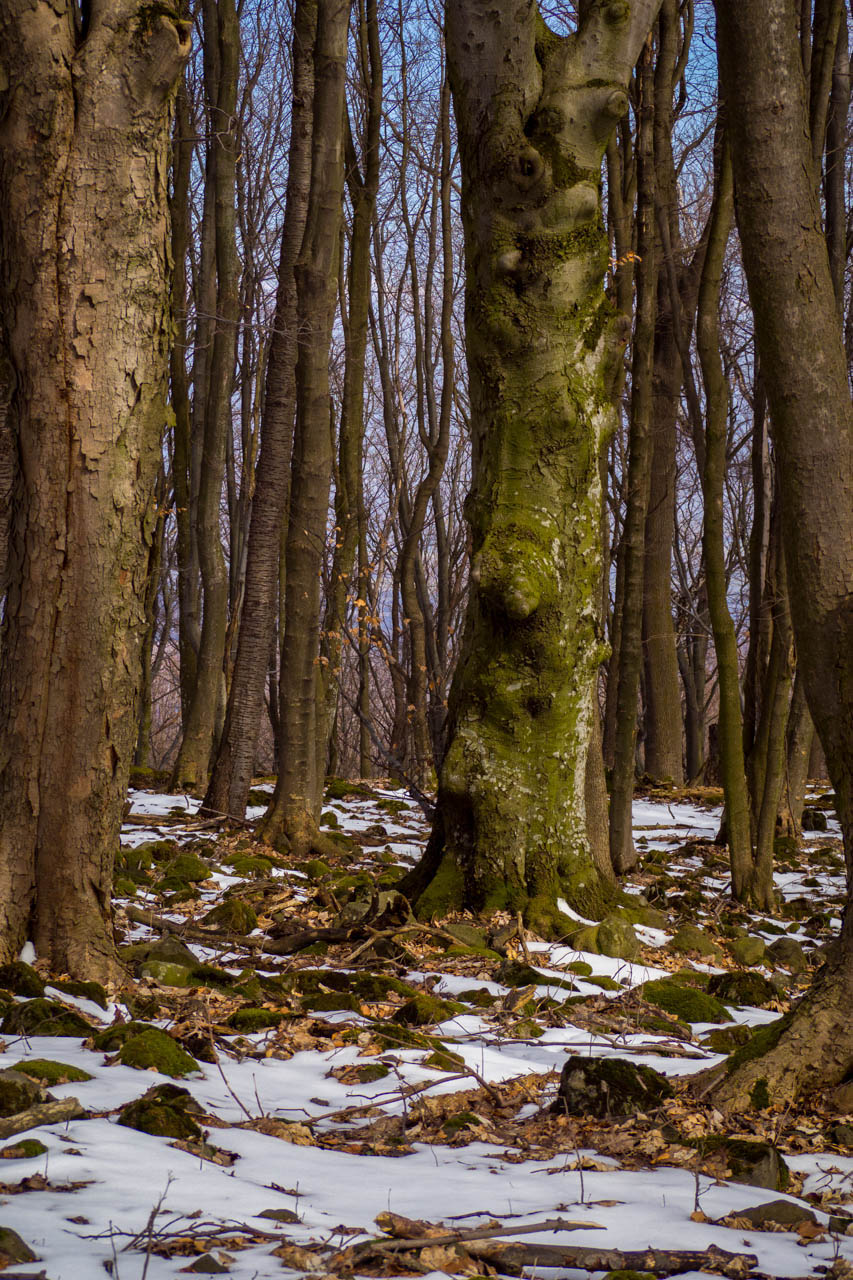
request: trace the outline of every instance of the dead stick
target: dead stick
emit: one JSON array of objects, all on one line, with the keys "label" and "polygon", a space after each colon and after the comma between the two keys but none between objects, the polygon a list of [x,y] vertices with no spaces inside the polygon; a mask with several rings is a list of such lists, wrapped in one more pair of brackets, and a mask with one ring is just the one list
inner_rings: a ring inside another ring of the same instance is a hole
[{"label": "dead stick", "polygon": [[38,1105],[11,1117],[0,1119],[0,1140],[42,1125],[79,1118],[86,1114],[77,1098],[70,1097]]},{"label": "dead stick", "polygon": [[545,1232],[568,1231],[588,1229],[597,1230],[604,1229],[600,1223],[565,1220],[557,1218],[523,1226],[492,1228],[486,1227],[445,1233],[433,1236],[378,1240],[353,1246],[355,1254],[375,1252],[393,1252],[470,1242],[496,1239],[500,1237]]},{"label": "dead stick", "polygon": [[536,1267],[553,1267],[576,1268],[593,1272],[617,1270],[650,1272],[660,1278],[690,1271],[700,1271],[710,1268],[725,1275],[742,1280],[746,1273],[758,1265],[756,1255],[730,1253],[712,1246],[707,1251],[673,1251],[650,1248],[646,1250],[624,1251],[584,1246],[473,1242],[465,1249],[473,1256],[488,1262],[501,1271],[519,1275],[525,1269]]}]

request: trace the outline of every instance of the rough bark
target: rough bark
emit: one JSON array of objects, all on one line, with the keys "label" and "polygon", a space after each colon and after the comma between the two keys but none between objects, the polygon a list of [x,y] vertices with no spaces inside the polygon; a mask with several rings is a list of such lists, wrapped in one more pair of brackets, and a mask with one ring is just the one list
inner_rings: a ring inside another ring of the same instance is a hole
[{"label": "rough bark", "polygon": [[[837,801],[849,871],[853,857],[853,477],[853,422],[843,341],[813,170],[806,97],[793,0],[717,0],[721,73],[731,130],[739,227],[779,465],[785,549],[794,632],[809,707],[824,746]],[[845,1078],[853,1062],[853,1036],[849,1016],[853,982],[853,911],[847,908],[837,949],[770,1051],[737,1067],[718,1087],[715,1095],[724,1106],[746,1105],[755,1082],[763,1078],[773,1103]]]},{"label": "rough bark", "polygon": [[447,751],[440,772],[437,817],[427,852],[407,885],[425,914],[464,902],[476,908],[522,910],[532,927],[554,934],[569,924],[557,907],[558,894],[589,914],[602,911],[607,886],[590,859],[584,796],[594,677],[603,653],[597,620],[601,567],[599,453],[614,416],[604,387],[615,344],[601,285],[609,250],[600,210],[600,168],[608,137],[626,109],[630,73],[659,6],[657,1],[590,3],[577,33],[559,38],[547,28],[532,0],[509,9],[478,0],[451,0],[447,7],[447,49],[462,161],[462,205],[467,268],[466,323],[473,445],[473,487],[466,508],[472,531],[472,575],[465,637],[451,692]]},{"label": "rough bark", "polygon": [[[293,43],[293,97],[287,190],[279,262],[275,315],[268,356],[262,427],[248,540],[245,590],[236,657],[224,725],[203,808],[208,813],[224,813],[243,819],[254,767],[278,598],[280,548],[289,505],[291,455],[295,406],[295,370],[297,347],[296,287],[294,269],[304,235],[310,179],[314,73],[314,48],[317,18],[317,0],[300,0],[295,9]],[[271,694],[271,704],[278,713],[278,699]]]},{"label": "rough bark", "polygon": [[16,383],[9,412],[18,447],[0,672],[0,956],[13,959],[28,935],[50,967],[90,978],[111,978],[117,973],[110,919],[112,867],[136,733],[135,703],[148,559],[156,514],[154,492],[165,413],[169,342],[167,163],[172,93],[190,44],[177,7],[118,0],[111,6],[93,6],[85,32],[77,34],[68,4],[9,0],[0,9],[0,308]]}]

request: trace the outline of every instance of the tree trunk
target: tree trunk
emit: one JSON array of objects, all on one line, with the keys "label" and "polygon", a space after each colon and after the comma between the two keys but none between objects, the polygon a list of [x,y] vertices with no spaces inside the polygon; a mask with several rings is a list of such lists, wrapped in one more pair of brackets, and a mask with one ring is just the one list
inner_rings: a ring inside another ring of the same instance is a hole
[{"label": "tree trunk", "polygon": [[[842,335],[817,193],[793,0],[717,0],[721,74],[731,129],[739,227],[778,459],[783,515],[783,532],[794,632],[809,707],[825,749],[842,828],[849,874],[853,861],[853,420]],[[853,1031],[849,1016],[853,985],[853,911],[847,904],[839,944],[773,1047],[732,1071],[717,1087],[715,1098],[727,1107],[748,1105],[756,1083],[764,1081],[772,1103],[783,1104],[800,1092],[839,1082],[848,1075],[853,1054]]]},{"label": "tree trunk", "polygon": [[239,263],[237,255],[235,193],[237,147],[236,104],[240,55],[240,29],[234,0],[203,0],[205,86],[210,99],[208,124],[211,159],[207,180],[212,184],[216,281],[215,320],[206,395],[197,517],[197,544],[203,591],[203,613],[194,687],[186,719],[183,738],[173,772],[171,787],[194,791],[206,787],[216,727],[217,709],[222,693],[229,581],[220,535],[220,512],[227,440],[231,430],[231,396],[234,374],[239,306]]},{"label": "tree trunk", "polygon": [[[293,98],[287,192],[280,250],[275,316],[268,357],[262,428],[248,542],[245,590],[235,663],[223,731],[203,807],[207,813],[225,813],[240,820],[244,817],[254,766],[278,600],[280,548],[289,505],[291,455],[296,394],[295,377],[297,342],[296,286],[294,268],[304,235],[310,181],[314,72],[314,47],[317,19],[317,0],[299,0],[295,9],[293,43]],[[278,697],[270,695],[274,730],[278,721]]]},{"label": "tree trunk", "polygon": [[344,170],[343,120],[349,0],[318,0],[311,175],[305,234],[295,269],[298,305],[298,354],[296,368],[296,425],[292,469],[292,486],[286,549],[285,627],[280,684],[281,759],[275,794],[261,828],[262,838],[272,845],[285,838],[296,853],[323,848],[317,827],[323,780],[317,769],[316,665],[319,657],[321,567],[323,560],[333,457],[329,418],[329,349],[336,297]]},{"label": "tree trunk", "polygon": [[547,28],[532,0],[510,8],[478,0],[451,0],[447,7],[447,49],[462,161],[462,205],[467,267],[466,323],[473,444],[473,490],[466,503],[472,532],[473,564],[466,633],[451,693],[447,752],[440,770],[437,820],[424,858],[407,883],[422,913],[443,912],[464,902],[474,908],[523,910],[532,928],[554,935],[572,926],[556,905],[560,893],[586,914],[602,914],[610,889],[593,865],[586,828],[585,784],[594,679],[603,653],[597,620],[601,569],[599,452],[614,417],[605,389],[615,345],[601,285],[609,250],[599,204],[600,168],[607,139],[627,106],[627,81],[658,8],[657,0],[586,5],[578,33],[559,38]]},{"label": "tree trunk", "polygon": [[190,43],[178,9],[120,0],[108,8],[94,7],[86,33],[76,34],[70,7],[6,0],[0,14],[0,195],[0,306],[16,383],[9,413],[18,448],[0,676],[0,895],[3,906],[0,956],[12,960],[28,936],[53,970],[106,980],[118,975],[110,919],[112,869],[136,732],[135,706],[148,560],[156,516],[154,493],[165,412],[169,343],[167,164],[172,93]]}]

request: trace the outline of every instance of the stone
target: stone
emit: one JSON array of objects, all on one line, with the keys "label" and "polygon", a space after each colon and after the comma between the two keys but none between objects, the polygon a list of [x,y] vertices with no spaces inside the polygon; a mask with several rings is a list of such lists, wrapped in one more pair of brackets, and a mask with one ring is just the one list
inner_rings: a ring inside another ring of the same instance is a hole
[{"label": "stone", "polygon": [[202,919],[201,923],[207,926],[214,926],[227,931],[239,934],[250,934],[257,926],[258,922],[256,913],[251,906],[236,897],[230,897],[211,909]]},{"label": "stone", "polygon": [[245,1034],[252,1034],[279,1025],[286,1015],[280,1011],[252,1006],[239,1009],[232,1013],[228,1019],[228,1026],[238,1032]]},{"label": "stone", "polygon": [[646,982],[639,990],[645,1000],[687,1023],[715,1023],[732,1021],[731,1015],[722,1002],[715,997],[673,978],[668,978]]},{"label": "stone", "polygon": [[210,878],[211,868],[200,858],[195,854],[186,851],[179,854],[166,865],[165,872],[167,877],[171,880],[185,881],[193,884],[202,882]]},{"label": "stone", "polygon": [[149,961],[159,961],[180,964],[190,968],[196,967],[198,960],[191,950],[175,936],[168,934],[153,943],[138,943],[124,949],[123,954],[132,963],[139,964]]},{"label": "stone", "polygon": [[766,945],[762,938],[747,936],[734,939],[730,946],[732,956],[736,963],[745,967],[749,967],[761,964],[764,960],[766,949]]},{"label": "stone", "polygon": [[273,1208],[264,1210],[253,1216],[278,1222],[288,1224],[299,1224],[302,1220],[298,1214],[291,1210],[284,1208]]},{"label": "stone", "polygon": [[778,999],[778,993],[770,981],[759,974],[742,971],[736,971],[723,974],[715,975],[711,978],[708,988],[709,993],[728,1003],[753,1007],[765,1007]]},{"label": "stone", "polygon": [[224,1265],[220,1262],[210,1253],[206,1253],[201,1255],[188,1265],[180,1269],[181,1273],[210,1274],[229,1274],[229,1268]]},{"label": "stone", "polygon": [[670,943],[671,949],[677,952],[697,954],[701,957],[719,958],[723,955],[720,946],[706,933],[696,926],[689,924],[680,926]]},{"label": "stone", "polygon": [[0,1159],[30,1159],[37,1158],[47,1153],[48,1149],[41,1141],[31,1138],[25,1138],[0,1149]]},{"label": "stone", "polygon": [[827,1136],[832,1143],[838,1146],[853,1150],[853,1125],[844,1122],[840,1122],[833,1125],[828,1131]]},{"label": "stone", "polygon": [[789,1170],[775,1146],[771,1143],[728,1138],[723,1136],[714,1135],[698,1140],[697,1147],[704,1158],[721,1157],[730,1170],[732,1181],[776,1191],[784,1191],[789,1181]]},{"label": "stone", "polygon": [[95,1033],[92,1038],[94,1049],[104,1052],[114,1052],[121,1048],[128,1039],[152,1028],[150,1023],[139,1021],[133,1021],[125,1023],[116,1023]]},{"label": "stone", "polygon": [[653,1109],[674,1093],[666,1078],[650,1068],[628,1060],[613,1058],[582,1058],[572,1055],[565,1063],[562,1070],[557,1099],[551,1109],[558,1114],[591,1115],[599,1118],[634,1115],[638,1111]]},{"label": "stone", "polygon": [[750,1038],[750,1029],[745,1026],[736,1024],[729,1027],[716,1028],[707,1035],[703,1042],[715,1053],[728,1055],[748,1042]]},{"label": "stone", "polygon": [[762,1229],[778,1226],[795,1228],[804,1222],[816,1225],[818,1220],[813,1212],[808,1208],[791,1201],[781,1199],[734,1211],[734,1217],[747,1219],[753,1228]]},{"label": "stone", "polygon": [[631,923],[614,913],[604,918],[598,926],[596,938],[599,953],[610,957],[628,960],[633,960],[639,957],[640,951],[639,941]]},{"label": "stone", "polygon": [[393,1022],[411,1026],[422,1026],[440,1023],[464,1011],[464,1007],[457,1002],[447,1001],[424,993],[420,993],[400,1007],[393,1017]]},{"label": "stone", "polygon": [[443,926],[444,931],[460,943],[469,947],[476,947],[483,948],[487,946],[487,939],[485,931],[465,922],[459,921],[447,923]]},{"label": "stone", "polygon": [[0,1117],[9,1117],[27,1110],[42,1099],[42,1088],[28,1076],[16,1070],[0,1070]]},{"label": "stone", "polygon": [[0,986],[15,995],[31,998],[43,997],[45,992],[45,985],[35,969],[22,961],[14,961],[0,966]]},{"label": "stone", "polygon": [[199,1064],[176,1043],[167,1033],[156,1028],[150,1028],[127,1039],[118,1052],[118,1061],[125,1065],[144,1070],[153,1069],[165,1075],[177,1078],[199,1071]]},{"label": "stone", "polygon": [[818,831],[823,832],[827,831],[827,820],[826,813],[821,809],[810,806],[803,809],[801,825],[803,831]]},{"label": "stone", "polygon": [[776,940],[767,948],[768,954],[775,963],[783,967],[793,974],[804,973],[809,966],[802,945],[790,937],[781,937]]},{"label": "stone", "polygon": [[853,1079],[842,1083],[832,1090],[829,1099],[834,1109],[841,1114],[846,1115],[853,1115]]},{"label": "stone", "polygon": [[0,1027],[2,1033],[30,1036],[66,1036],[79,1038],[90,1034],[93,1028],[80,1014],[59,1002],[41,998],[14,1005],[7,1010]]},{"label": "stone", "polygon": [[507,987],[516,988],[522,988],[528,986],[550,986],[562,988],[571,991],[575,990],[575,984],[569,980],[547,976],[533,967],[522,962],[510,959],[503,962],[496,976],[498,981]]},{"label": "stone", "polygon": [[96,1004],[102,1009],[106,1011],[108,1007],[108,998],[105,988],[99,983],[93,981],[59,980],[49,984],[57,990],[74,997],[88,1000]]},{"label": "stone", "polygon": [[13,1229],[0,1225],[0,1260],[5,1268],[9,1262],[25,1263],[37,1261],[37,1256]]},{"label": "stone", "polygon": [[142,1097],[134,1100],[122,1107],[119,1114],[118,1124],[152,1135],[181,1140],[201,1141],[203,1137],[203,1131],[191,1113],[201,1111],[187,1090],[176,1086],[160,1085],[148,1090]]},{"label": "stone", "polygon": [[81,1068],[54,1060],[36,1059],[27,1059],[16,1064],[15,1070],[22,1073],[46,1087],[53,1087],[61,1084],[75,1082],[85,1082],[93,1079],[92,1075]]},{"label": "stone", "polygon": [[172,987],[186,987],[191,985],[192,971],[189,967],[171,962],[159,960],[150,960],[141,967],[140,976],[155,981],[161,986]]}]

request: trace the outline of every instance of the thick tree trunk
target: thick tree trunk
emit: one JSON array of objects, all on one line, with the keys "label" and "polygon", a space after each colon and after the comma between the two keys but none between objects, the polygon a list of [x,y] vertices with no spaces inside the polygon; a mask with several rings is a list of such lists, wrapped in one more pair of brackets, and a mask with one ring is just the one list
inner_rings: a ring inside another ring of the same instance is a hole
[{"label": "thick tree trunk", "polygon": [[317,723],[316,666],[319,654],[321,568],[323,559],[333,458],[329,418],[329,349],[336,296],[344,170],[343,112],[349,0],[318,0],[311,178],[305,234],[295,269],[298,304],[298,354],[296,368],[296,425],[292,470],[292,486],[286,549],[285,627],[280,685],[281,759],[275,794],[261,828],[262,837],[272,845],[284,838],[294,851],[322,850],[322,838],[317,829],[323,779],[317,768]]},{"label": "thick tree trunk", "polygon": [[136,733],[135,705],[148,559],[156,515],[154,492],[165,413],[169,341],[167,162],[172,92],[189,47],[178,9],[123,0],[93,9],[86,35],[76,36],[70,5],[10,0],[0,8],[0,276],[0,307],[16,384],[9,412],[17,443],[17,467],[0,674],[0,956],[13,959],[28,935],[50,967],[90,978],[111,978],[118,974],[110,921],[112,866]]},{"label": "thick tree trunk", "polygon": [[[291,455],[296,394],[295,377],[297,342],[296,286],[294,268],[304,235],[310,181],[314,70],[314,47],[317,19],[317,0],[299,0],[295,9],[293,43],[293,98],[287,192],[280,250],[275,316],[268,357],[261,437],[248,541],[245,591],[236,658],[223,730],[203,807],[207,813],[225,813],[241,820],[244,816],[254,767],[278,598],[280,548],[289,505]],[[275,731],[278,714],[278,698],[271,695]]]},{"label": "thick tree trunk", "polygon": [[560,38],[548,30],[532,0],[508,8],[480,0],[451,0],[447,7],[447,47],[462,161],[462,203],[467,266],[466,322],[473,444],[473,490],[466,504],[472,530],[473,567],[465,638],[451,693],[447,752],[440,773],[437,819],[425,857],[407,884],[422,913],[444,911],[463,902],[476,908],[522,910],[534,929],[563,934],[570,923],[556,905],[561,894],[587,914],[602,913],[609,888],[592,863],[586,827],[585,785],[594,680],[603,651],[596,615],[601,571],[599,453],[614,416],[605,388],[614,343],[601,284],[609,250],[599,204],[600,168],[607,140],[627,105],[627,81],[658,8],[657,0],[587,4],[579,33]]},{"label": "thick tree trunk", "polygon": [[[779,465],[785,549],[794,631],[809,707],[826,752],[842,828],[849,871],[853,863],[853,421],[841,329],[814,176],[804,83],[793,0],[717,0],[721,73],[732,137],[738,221]],[[847,905],[839,946],[771,1050],[733,1070],[717,1088],[716,1097],[724,1106],[747,1106],[755,1083],[764,1079],[772,1103],[783,1103],[799,1092],[844,1080],[853,1062],[853,1035],[849,1015],[853,983],[853,910]]]}]

